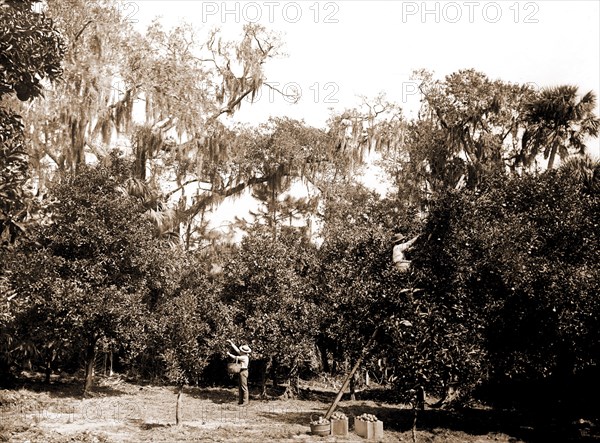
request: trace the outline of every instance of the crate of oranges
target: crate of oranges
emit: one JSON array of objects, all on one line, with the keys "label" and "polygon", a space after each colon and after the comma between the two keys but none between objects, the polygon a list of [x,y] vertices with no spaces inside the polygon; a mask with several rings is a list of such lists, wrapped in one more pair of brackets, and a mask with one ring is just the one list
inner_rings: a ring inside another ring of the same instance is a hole
[{"label": "crate of oranges", "polygon": [[360,436],[367,439],[379,439],[383,437],[383,422],[379,420],[375,415],[366,413],[356,417],[354,423],[355,428],[355,432]]},{"label": "crate of oranges", "polygon": [[337,436],[347,436],[349,427],[348,424],[348,417],[344,413],[340,412],[336,412],[330,417],[331,425],[331,434]]}]

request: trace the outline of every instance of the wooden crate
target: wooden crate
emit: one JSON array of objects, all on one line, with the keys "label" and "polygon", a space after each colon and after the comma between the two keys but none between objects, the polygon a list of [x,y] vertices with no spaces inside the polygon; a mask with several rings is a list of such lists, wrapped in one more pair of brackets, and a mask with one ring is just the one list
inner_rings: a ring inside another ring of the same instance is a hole
[{"label": "wooden crate", "polygon": [[360,420],[355,420],[354,424],[355,428],[355,432],[360,436],[367,439],[378,439],[383,437],[383,422],[379,420],[375,422],[372,422]]},{"label": "wooden crate", "polygon": [[348,420],[347,418],[345,419],[338,419],[340,420],[331,419],[331,434],[337,436],[348,436],[348,431],[349,427],[348,424]]}]

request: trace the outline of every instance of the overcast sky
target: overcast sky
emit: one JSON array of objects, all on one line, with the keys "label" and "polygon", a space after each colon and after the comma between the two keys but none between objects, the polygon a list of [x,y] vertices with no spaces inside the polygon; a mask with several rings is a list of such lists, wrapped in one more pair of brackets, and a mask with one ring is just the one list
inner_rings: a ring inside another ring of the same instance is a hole
[{"label": "overcast sky", "polygon": [[[474,68],[495,79],[519,83],[532,83],[539,87],[562,84],[576,84],[582,92],[600,92],[600,1],[588,1],[405,1],[224,1],[122,0],[123,12],[142,31],[158,14],[167,28],[184,19],[205,33],[216,25],[229,35],[239,34],[244,22],[260,22],[268,28],[281,33],[288,57],[268,62],[266,69],[268,81],[278,83],[280,88],[299,87],[302,94],[299,104],[290,104],[281,97],[272,97],[265,91],[258,103],[243,106],[233,119],[254,123],[265,121],[271,115],[285,115],[304,120],[313,126],[324,127],[332,107],[336,111],[357,106],[360,102],[359,95],[373,97],[384,91],[388,98],[401,104],[408,119],[415,116],[419,100],[410,74],[414,69],[426,68],[439,78],[463,68]],[[600,155],[600,145],[594,142],[593,155]]]}]

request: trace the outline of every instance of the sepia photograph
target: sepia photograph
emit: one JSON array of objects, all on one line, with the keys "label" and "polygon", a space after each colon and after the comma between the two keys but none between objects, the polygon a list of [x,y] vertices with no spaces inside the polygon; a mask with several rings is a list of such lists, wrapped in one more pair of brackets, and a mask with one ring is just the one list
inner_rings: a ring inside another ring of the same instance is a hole
[{"label": "sepia photograph", "polygon": [[272,1],[136,0],[0,0],[0,443],[270,442],[545,443],[600,442],[600,2],[596,0],[403,1],[327,0]]}]

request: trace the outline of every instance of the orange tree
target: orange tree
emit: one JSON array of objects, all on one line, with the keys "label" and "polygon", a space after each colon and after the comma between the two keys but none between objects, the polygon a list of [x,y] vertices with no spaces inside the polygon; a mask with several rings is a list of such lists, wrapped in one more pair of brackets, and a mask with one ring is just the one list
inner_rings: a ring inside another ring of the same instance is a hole
[{"label": "orange tree", "polygon": [[[168,264],[160,269],[161,273],[176,276],[174,291],[163,291],[152,305],[144,320],[145,335],[140,337],[139,352],[131,353],[132,358],[127,361],[127,366],[137,377],[160,379],[182,386],[186,384],[196,384],[201,380],[204,370],[231,329],[231,309],[219,299],[219,282],[212,278],[207,268],[207,257],[188,254],[177,254],[176,249],[171,249],[172,253],[178,256],[177,262]],[[180,269],[170,268],[176,264]]]},{"label": "orange tree", "polygon": [[573,160],[557,171],[549,171],[543,174],[509,178],[502,176],[486,179],[480,190],[471,192],[448,192],[435,201],[414,256],[415,278],[424,290],[416,300],[429,331],[424,338],[423,347],[431,357],[427,377],[439,380],[437,386],[453,386],[470,395],[476,385],[495,385],[508,394],[510,386],[547,385],[546,391],[562,401],[571,400],[568,387],[596,367],[598,351],[596,318],[600,307],[597,300],[599,274],[597,268],[599,220],[597,184],[598,162]]},{"label": "orange tree", "polygon": [[[345,184],[329,194],[324,214],[323,243],[318,252],[320,270],[317,281],[323,313],[317,339],[324,369],[334,372],[347,368],[357,359],[376,328],[380,329],[372,356],[383,357],[389,352],[393,332],[404,333],[403,321],[410,311],[405,294],[411,283],[407,276],[395,270],[392,259],[393,234],[399,231],[409,234],[418,232],[414,211],[393,199],[380,199],[378,195],[359,186]],[[365,366],[373,367],[367,359]]]},{"label": "orange tree", "polygon": [[42,90],[41,81],[46,80],[54,81],[61,76],[61,63],[65,48],[62,38],[49,18],[32,10],[34,1],[6,1],[0,8],[0,167],[2,171],[0,178],[0,246],[13,242],[22,229],[27,215],[29,200],[24,186],[28,176],[28,160],[24,134],[24,126],[18,113],[19,104],[14,99],[14,94],[20,101],[27,101],[41,95]]},{"label": "orange tree", "polygon": [[24,230],[33,207],[33,200],[25,185],[29,177],[29,161],[23,123],[20,114],[22,110],[18,100],[28,101],[41,95],[42,81],[54,81],[61,76],[61,64],[65,49],[62,37],[56,29],[52,21],[43,14],[37,13],[33,10],[34,1],[20,0],[22,1],[4,1],[0,7],[0,168],[1,172],[0,177],[0,293],[5,294],[8,299],[1,304],[0,315],[0,378],[5,379],[10,365],[9,351],[14,343],[14,338],[10,332],[10,326],[14,321],[14,314],[10,308],[10,300],[15,298],[8,285],[10,276],[5,273],[7,266],[7,248],[14,244]]},{"label": "orange tree", "polygon": [[[183,386],[191,384],[195,385],[202,381],[207,381],[205,369],[223,347],[223,342],[231,332],[232,308],[224,303],[219,296],[220,282],[211,277],[207,267],[208,259],[203,256],[184,254],[177,261],[159,269],[165,274],[177,276],[175,291],[164,291],[157,299],[150,312],[146,313],[143,321],[145,333],[140,336],[136,345],[141,347],[140,352],[130,354],[135,358],[129,360],[128,366],[133,374],[146,379],[150,377],[174,384],[178,387],[175,417],[179,425],[182,410]],[[173,270],[173,265],[181,267]]]},{"label": "orange tree", "polygon": [[222,300],[233,307],[235,328],[231,337],[239,344],[247,343],[253,350],[252,359],[261,359],[262,393],[266,393],[265,389],[268,370],[272,367],[275,375],[274,384],[278,382],[276,374],[282,373],[292,382],[285,395],[296,396],[299,370],[310,364],[319,317],[312,280],[315,272],[314,248],[307,239],[292,229],[282,229],[277,238],[273,238],[271,230],[257,227],[241,243],[224,266]]},{"label": "orange tree", "polygon": [[[466,219],[472,216],[472,208],[465,203],[465,193],[449,190],[444,196],[434,200],[426,222],[412,251],[412,272],[406,277],[410,279],[409,290],[405,295],[410,308],[406,316],[413,326],[408,334],[401,334],[401,330],[391,331],[392,342],[397,344],[390,354],[399,374],[396,385],[401,392],[406,392],[417,386],[423,387],[429,394],[444,399],[458,391],[469,392],[477,385],[483,375],[486,358],[483,333],[485,325],[479,314],[485,310],[485,303],[478,298],[478,287],[474,286],[468,290],[457,287],[462,280],[471,276],[470,271],[459,265],[469,266],[471,257],[467,257],[465,250],[471,251],[472,239],[467,238],[471,233],[463,227]],[[480,250],[473,250],[475,256]]]},{"label": "orange tree", "polygon": [[101,343],[114,344],[116,349],[135,351],[144,334],[144,320],[158,299],[175,290],[178,280],[178,256],[170,251],[165,243],[153,238],[153,223],[143,214],[144,208],[123,190],[123,182],[131,166],[114,156],[106,158],[106,165],[83,168],[79,174],[64,174],[50,186],[44,219],[31,231],[29,239],[10,259],[10,285],[15,294],[11,308],[15,314],[14,326],[21,345],[15,351],[28,360],[38,361],[64,368],[67,361],[80,355],[85,362],[86,374],[84,393],[91,388],[95,356]]}]

